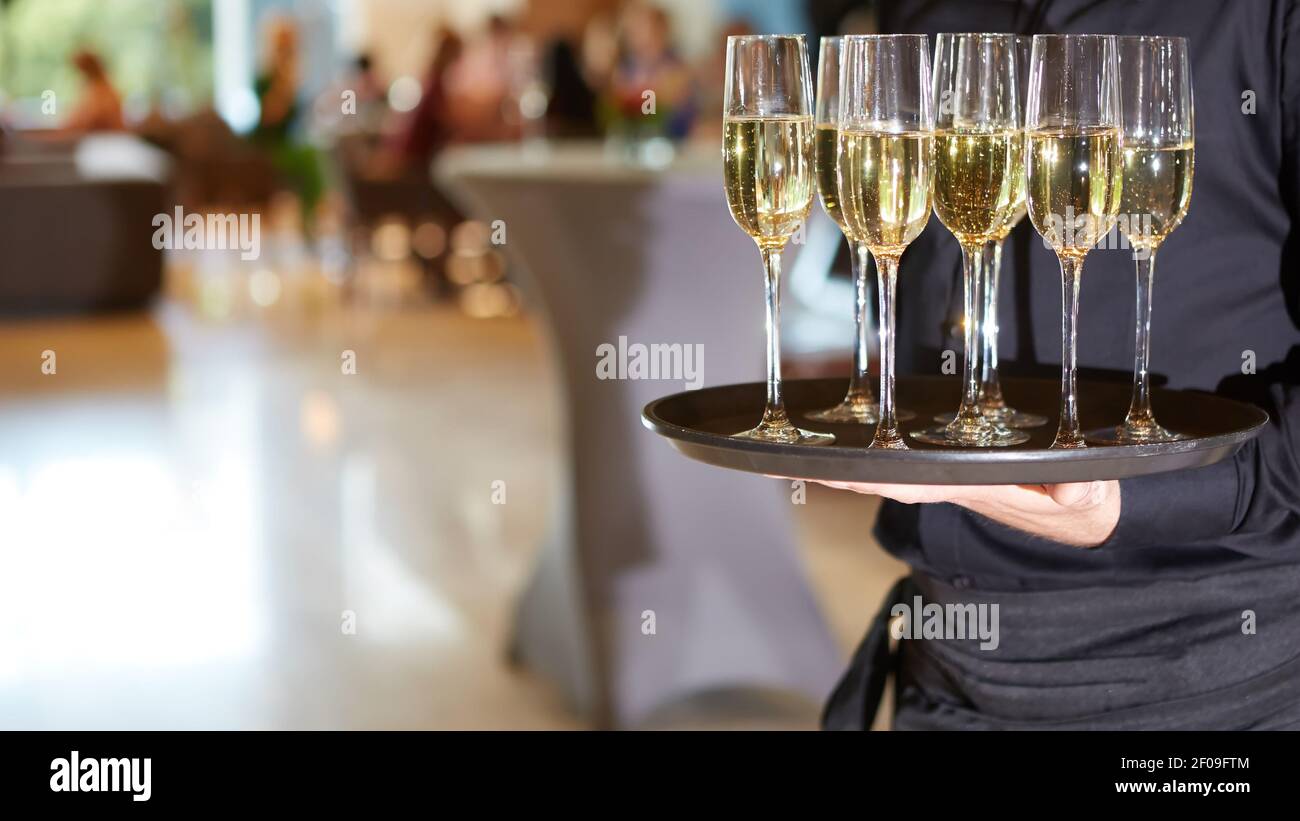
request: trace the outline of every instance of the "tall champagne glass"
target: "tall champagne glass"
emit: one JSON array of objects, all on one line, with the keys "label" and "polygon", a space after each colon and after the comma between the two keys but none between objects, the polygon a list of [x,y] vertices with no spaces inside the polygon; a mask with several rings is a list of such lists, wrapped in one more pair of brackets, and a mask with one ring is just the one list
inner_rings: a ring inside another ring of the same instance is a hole
[{"label": "tall champagne glass", "polygon": [[[1008,405],[1003,395],[999,377],[998,318],[998,299],[1003,245],[1010,233],[1026,216],[1024,162],[1016,167],[1016,207],[1000,227],[991,241],[985,243],[982,256],[983,306],[979,326],[982,339],[980,405],[985,417],[996,423],[1012,428],[1033,428],[1047,424],[1046,417],[1017,410]],[[1033,38],[1026,36],[1016,36],[1016,51],[1017,88],[1020,96],[1021,110],[1021,136],[1023,141],[1023,123],[1028,86],[1028,70]]]},{"label": "tall champagne glass", "polygon": [[1027,117],[1027,208],[1032,224],[1059,259],[1062,282],[1062,379],[1060,421],[1053,448],[1085,448],[1077,414],[1076,353],[1079,288],[1085,255],[1116,223],[1122,189],[1122,143],[1118,54],[1115,37],[1107,35],[1035,35],[1032,48]]},{"label": "tall champagne glass", "polygon": [[802,35],[760,35],[728,37],[725,91],[723,161],[725,189],[732,218],[757,243],[766,273],[767,394],[763,417],[755,428],[735,435],[742,438],[787,444],[827,444],[835,439],[832,435],[801,430],[791,423],[784,406],[780,370],[779,296],[782,250],[810,212],[814,191],[813,98],[805,39]]},{"label": "tall champagne glass", "polygon": [[[868,284],[869,268],[869,249],[866,243],[851,236],[839,205],[836,179],[840,68],[844,37],[821,37],[817,72],[815,118],[815,160],[818,192],[823,209],[840,228],[850,246],[851,268],[855,299],[853,369],[845,398],[836,406],[806,414],[807,418],[823,422],[872,424],[879,420],[879,410],[869,371],[869,353],[872,333]],[[900,420],[910,418],[915,415],[901,409],[896,412]]]},{"label": "tall champagne glass", "polygon": [[919,235],[929,218],[933,178],[933,127],[928,36],[920,35],[861,35],[845,37],[841,65],[837,173],[837,192],[849,235],[866,244],[879,265],[880,337],[880,415],[871,448],[907,449],[899,430],[895,401],[894,347],[895,293],[900,257],[907,246]]},{"label": "tall champagne glass", "polygon": [[1123,181],[1119,225],[1132,248],[1136,265],[1136,328],[1134,385],[1130,408],[1122,426],[1089,434],[1088,441],[1109,444],[1135,444],[1176,441],[1187,436],[1169,431],[1156,422],[1151,406],[1149,377],[1150,333],[1156,252],[1169,234],[1181,223],[1188,210],[1192,188],[1194,160],[1193,93],[1186,39],[1175,37],[1118,37],[1123,128]]},{"label": "tall champagne glass", "polygon": [[1017,207],[1017,169],[1023,165],[1023,143],[1017,86],[1016,36],[1005,34],[941,34],[937,37],[933,95],[938,102],[934,138],[934,206],[936,214],[956,238],[962,250],[964,295],[964,355],[961,405],[955,418],[943,427],[913,432],[912,437],[931,444],[966,447],[1005,446],[1029,441],[1028,434],[996,424],[984,416],[980,403],[980,318],[983,307],[980,270],[985,243],[991,242]]}]

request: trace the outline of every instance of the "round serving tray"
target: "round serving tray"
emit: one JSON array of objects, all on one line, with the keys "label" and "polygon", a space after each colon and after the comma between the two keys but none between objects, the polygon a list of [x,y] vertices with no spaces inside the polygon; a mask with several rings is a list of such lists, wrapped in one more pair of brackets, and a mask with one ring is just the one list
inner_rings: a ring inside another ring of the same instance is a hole
[{"label": "round serving tray", "polygon": [[[925,445],[909,438],[910,431],[934,425],[934,415],[957,410],[960,386],[955,378],[912,376],[897,379],[898,405],[917,412],[915,419],[899,424],[911,450],[867,450],[875,426],[810,422],[803,414],[838,403],[846,391],[846,379],[787,380],[783,383],[787,409],[795,425],[836,435],[836,443],[826,446],[771,444],[733,438],[729,435],[755,426],[761,416],[765,393],[764,383],[728,385],[678,393],[650,402],[643,411],[643,423],[687,457],[716,466],[763,474],[825,480],[922,484],[1038,484],[1116,479],[1208,465],[1229,456],[1261,430],[1269,416],[1256,406],[1201,392],[1153,389],[1153,406],[1162,425],[1192,437],[1172,443],[1117,446],[1090,445],[1081,449],[1050,449],[1058,425],[1059,381],[1003,378],[1003,391],[1009,405],[1050,418],[1046,426],[1030,430],[1031,441],[1015,447],[966,449]],[[1120,424],[1130,400],[1131,386],[1117,383],[1079,382],[1080,420],[1085,431]]]}]

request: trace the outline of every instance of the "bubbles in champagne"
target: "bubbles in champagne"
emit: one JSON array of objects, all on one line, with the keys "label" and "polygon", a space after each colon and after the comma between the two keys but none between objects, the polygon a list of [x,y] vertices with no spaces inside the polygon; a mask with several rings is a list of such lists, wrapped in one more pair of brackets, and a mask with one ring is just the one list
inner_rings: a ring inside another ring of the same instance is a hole
[{"label": "bubbles in champagne", "polygon": [[1016,130],[990,131],[958,130],[954,129],[935,132],[934,203],[936,214],[961,243],[980,243],[994,238],[1015,208],[1017,196],[1017,177],[1023,174],[1022,137]]},{"label": "bubbles in champagne", "polygon": [[874,254],[898,254],[919,235],[928,220],[930,212],[933,176],[933,141],[929,132],[908,132],[894,133],[859,130],[841,130],[838,135],[839,191],[848,234],[855,240],[866,242]]},{"label": "bubbles in champagne", "polygon": [[823,208],[847,236],[847,229],[839,202],[837,187],[837,129],[831,125],[819,125],[816,130],[815,139],[815,157],[817,186]]},{"label": "bubbles in champagne", "polygon": [[1194,158],[1192,142],[1161,147],[1125,147],[1123,151],[1123,184],[1120,226],[1131,245],[1138,249],[1156,246],[1181,223],[1188,210],[1192,186]]},{"label": "bubbles in champagne", "polygon": [[1027,211],[1026,202],[1026,176],[1025,165],[1027,158],[1027,138],[1025,132],[1019,131],[1016,138],[1020,143],[1020,149],[1017,160],[1012,170],[1013,174],[1013,205],[1006,218],[995,234],[994,239],[1000,241],[1006,238],[1015,227],[1025,216]]},{"label": "bubbles in champagne", "polygon": [[724,120],[724,183],[730,211],[737,224],[760,244],[769,247],[782,247],[809,214],[814,190],[813,121],[809,116],[785,117],[735,117]]},{"label": "bubbles in champagne", "polygon": [[1074,130],[1031,131],[1028,136],[1027,193],[1028,212],[1032,222],[1049,246],[1060,255],[1082,257],[1113,227],[1119,211],[1123,179],[1122,174],[1121,139],[1118,129],[1098,127]]}]

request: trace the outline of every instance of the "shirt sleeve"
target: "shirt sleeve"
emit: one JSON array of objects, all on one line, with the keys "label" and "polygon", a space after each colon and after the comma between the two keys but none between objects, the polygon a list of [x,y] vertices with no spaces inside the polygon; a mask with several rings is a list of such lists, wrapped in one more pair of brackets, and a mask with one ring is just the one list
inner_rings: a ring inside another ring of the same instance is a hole
[{"label": "shirt sleeve", "polygon": [[[1220,540],[1232,531],[1237,515],[1236,506],[1241,484],[1238,463],[1243,454],[1239,451],[1236,457],[1203,468],[1144,476],[1120,480],[1121,514],[1115,530],[1101,548],[1146,547],[1160,545],[1176,545]],[[1255,444],[1249,442],[1242,450]]]},{"label": "shirt sleeve", "polygon": [[1121,516],[1115,531],[1101,547],[1119,549],[1135,547],[1211,544],[1249,555],[1280,560],[1300,560],[1300,409],[1300,391],[1292,385],[1271,385],[1270,422],[1258,438],[1245,444],[1233,457],[1203,468],[1121,480]]}]

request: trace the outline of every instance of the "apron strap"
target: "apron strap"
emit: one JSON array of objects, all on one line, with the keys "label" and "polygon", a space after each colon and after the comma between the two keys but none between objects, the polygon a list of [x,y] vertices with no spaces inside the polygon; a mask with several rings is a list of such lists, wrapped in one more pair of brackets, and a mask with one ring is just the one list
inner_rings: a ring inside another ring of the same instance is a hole
[{"label": "apron strap", "polygon": [[823,710],[821,725],[823,730],[869,730],[877,713],[888,675],[894,666],[890,651],[889,623],[894,605],[910,601],[916,591],[910,575],[897,580],[887,595],[852,658],[849,665]]}]

